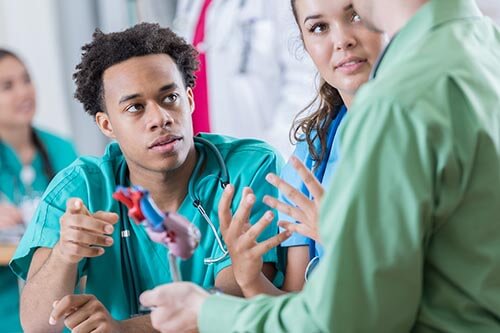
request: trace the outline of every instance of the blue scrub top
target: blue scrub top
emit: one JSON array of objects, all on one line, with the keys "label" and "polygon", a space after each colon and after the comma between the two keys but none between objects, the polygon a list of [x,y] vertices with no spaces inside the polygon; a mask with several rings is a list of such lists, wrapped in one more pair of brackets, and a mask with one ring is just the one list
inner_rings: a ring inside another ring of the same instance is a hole
[{"label": "blue scrub top", "polygon": [[[123,155],[117,143],[110,143],[103,158],[82,157],[55,177],[43,197],[34,219],[22,240],[11,263],[12,268],[22,279],[26,277],[34,251],[39,247],[53,248],[59,238],[59,219],[65,211],[66,200],[70,197],[80,197],[91,212],[100,210],[114,212],[127,219],[127,212],[120,209],[120,205],[111,197],[117,185],[128,185],[128,169]],[[277,190],[264,179],[269,172],[279,172],[283,164],[281,157],[267,144],[254,140],[239,140],[217,135],[204,134],[202,137],[212,142],[218,149],[227,166],[231,183],[236,187],[236,193],[232,208],[234,212],[240,201],[243,187],[250,186],[258,198],[266,194],[277,195]],[[86,293],[95,295],[103,304],[116,320],[128,319],[130,314],[130,284],[126,282],[126,271],[122,263],[124,255],[119,235],[124,220],[120,220],[115,227],[113,236],[115,243],[100,257],[83,259],[79,265],[79,277],[87,275]],[[230,257],[211,265],[205,265],[203,259],[207,257],[219,257],[221,253],[214,236],[208,224],[194,206],[191,198],[188,194],[178,211],[200,229],[202,237],[200,245],[189,260],[181,262],[180,266],[183,278],[206,288],[212,288],[218,273],[223,269],[231,265]],[[137,282],[138,293],[164,283],[172,282],[167,260],[167,248],[150,240],[142,226],[132,223],[131,239],[133,250],[133,259],[140,271],[134,272],[134,278]],[[189,180],[194,183],[195,192],[200,198],[204,208],[218,230],[218,203],[223,190],[220,185],[220,167],[215,157],[205,146],[196,144],[196,149],[205,151],[206,163],[199,176]],[[251,223],[255,223],[269,208],[258,199],[252,212]],[[274,222],[261,234],[260,241],[277,234],[277,226]],[[276,248],[264,255],[263,261],[277,263]]]},{"label": "blue scrub top", "polygon": [[[336,133],[346,117],[347,110],[344,105],[331,123],[328,131],[327,146],[328,155],[321,165],[317,167],[314,173],[316,177],[324,187],[328,187],[340,156],[339,151],[340,140]],[[297,233],[293,233],[292,236],[281,244],[282,247],[305,246],[313,245],[310,254],[311,258],[316,256],[321,257],[323,250],[322,246],[314,242],[307,237]],[[311,197],[304,183],[296,171],[290,163],[287,163],[283,169],[281,176],[284,180],[294,187],[298,189],[307,196]],[[307,141],[299,141],[293,155],[303,162],[308,169],[313,170],[316,166],[315,162],[309,152]],[[280,212],[279,215],[280,220],[298,223],[292,217]],[[279,198],[280,200],[289,204],[294,205],[290,200],[280,193]],[[319,139],[314,141],[315,148],[320,151],[320,144]]]},{"label": "blue scrub top", "polygon": [[[18,332],[22,332],[19,317],[19,291],[17,278],[7,266],[1,266],[0,271],[0,332],[6,332],[11,333]],[[13,148],[5,143],[0,141],[0,192],[15,204],[19,203],[20,198],[27,193],[20,178],[20,174],[22,167],[22,163]],[[49,133],[35,128],[36,134],[46,149],[52,168],[56,173],[66,167],[74,161],[77,156],[75,148],[71,142]],[[43,163],[40,153],[37,152],[32,162],[36,175],[32,185],[32,189],[37,192],[43,193],[49,182],[43,170]]]}]

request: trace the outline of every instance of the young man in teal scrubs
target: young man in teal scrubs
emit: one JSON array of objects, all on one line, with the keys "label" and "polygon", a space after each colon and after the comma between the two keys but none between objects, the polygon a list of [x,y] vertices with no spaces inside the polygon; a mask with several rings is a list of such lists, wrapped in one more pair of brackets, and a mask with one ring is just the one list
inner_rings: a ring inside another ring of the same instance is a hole
[{"label": "young man in teal scrubs", "polygon": [[500,328],[500,30],[479,12],[474,0],[353,0],[354,8],[369,25],[388,33],[392,40],[374,73],[374,79],[358,92],[341,136],[340,159],[337,170],[323,203],[320,218],[320,236],[326,253],[302,292],[274,298],[266,297],[244,300],[222,295],[209,295],[192,284],[185,283],[159,287],[141,297],[144,305],[157,307],[152,315],[154,326],[164,332],[198,328],[200,332],[328,332],[332,333],[373,332],[393,333],[412,332],[496,333]]},{"label": "young man in teal scrubs", "polygon": [[[196,51],[168,29],[162,29],[158,25],[142,23],[123,32],[106,34],[96,31],[92,42],[84,46],[82,59],[74,76],[77,86],[76,95],[104,134],[114,140],[101,158],[83,157],[55,177],[44,195],[35,217],[20,245],[11,264],[14,271],[27,280],[21,299],[21,319],[26,332],[44,332],[66,328],[80,332],[149,332],[153,330],[148,315],[137,317],[138,297],[142,291],[171,281],[165,247],[151,241],[142,226],[131,223],[130,248],[119,238],[128,211],[111,198],[116,185],[139,185],[149,190],[158,207],[164,211],[176,211],[195,224],[201,231],[202,239],[192,258],[180,264],[182,277],[206,288],[216,287],[229,294],[240,294],[233,276],[229,256],[225,257],[207,221],[193,204],[200,201],[209,219],[218,227],[217,206],[222,190],[221,182],[225,165],[236,193],[240,196],[244,186],[252,187],[259,196],[274,190],[264,179],[266,173],[278,171],[283,162],[268,145],[254,140],[237,140],[217,135],[200,135],[209,143],[194,142],[191,115],[194,109],[192,90],[197,66]],[[264,240],[278,231],[271,215],[261,222]],[[266,275],[273,276],[277,259],[274,249],[264,256]],[[263,203],[257,203],[251,219],[254,223],[267,211]],[[81,277],[86,277],[85,295],[72,295]],[[203,264],[206,258],[215,259],[213,264]],[[217,159],[217,150],[223,163]]]}]

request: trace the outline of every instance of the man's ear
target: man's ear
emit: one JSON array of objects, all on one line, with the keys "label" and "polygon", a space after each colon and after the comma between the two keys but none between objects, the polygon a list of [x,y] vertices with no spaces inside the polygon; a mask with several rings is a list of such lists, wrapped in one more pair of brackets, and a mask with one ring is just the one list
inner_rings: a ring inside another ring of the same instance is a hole
[{"label": "man's ear", "polygon": [[95,115],[95,119],[98,126],[101,132],[106,136],[111,139],[115,139],[115,137],[111,122],[110,121],[108,114],[104,112],[99,112]]},{"label": "man's ear", "polygon": [[186,91],[187,96],[189,105],[190,106],[191,114],[193,114],[195,107],[194,96],[192,88],[188,87]]}]

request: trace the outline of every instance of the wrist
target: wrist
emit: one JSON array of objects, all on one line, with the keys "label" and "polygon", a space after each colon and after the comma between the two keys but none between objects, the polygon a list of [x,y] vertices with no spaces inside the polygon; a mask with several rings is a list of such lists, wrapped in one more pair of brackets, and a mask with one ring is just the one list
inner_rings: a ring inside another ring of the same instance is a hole
[{"label": "wrist", "polygon": [[77,266],[79,262],[82,258],[73,258],[73,256],[66,255],[62,250],[59,241],[52,249],[50,258],[55,261],[56,261],[58,265],[63,265],[69,268],[72,268]]},{"label": "wrist", "polygon": [[244,285],[240,285],[240,287],[243,293],[246,298],[252,297],[266,292],[266,285],[271,282],[269,282],[269,281],[262,272],[261,272],[255,280],[250,281]]}]

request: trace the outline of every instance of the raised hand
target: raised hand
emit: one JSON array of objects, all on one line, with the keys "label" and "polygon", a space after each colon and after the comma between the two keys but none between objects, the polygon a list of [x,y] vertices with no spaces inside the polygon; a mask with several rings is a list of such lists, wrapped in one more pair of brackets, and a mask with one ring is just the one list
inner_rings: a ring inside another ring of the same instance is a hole
[{"label": "raised hand", "polygon": [[274,219],[274,215],[271,211],[267,211],[256,224],[251,225],[249,221],[250,214],[256,199],[251,188],[245,188],[238,208],[233,217],[231,210],[231,205],[234,195],[234,186],[228,185],[225,189],[218,206],[220,229],[226,245],[231,257],[234,276],[238,284],[246,295],[245,290],[254,289],[261,279],[265,278],[262,273],[263,262],[262,257],[268,251],[282,242],[289,237],[291,233],[281,233],[262,242],[257,242],[257,238],[263,231]]},{"label": "raised hand", "polygon": [[101,211],[91,214],[80,199],[72,198],[67,201],[66,213],[60,218],[60,237],[59,241],[54,247],[53,252],[66,262],[72,264],[77,263],[85,257],[95,257],[104,254],[104,247],[110,247],[113,243],[113,238],[108,236],[112,234],[114,229],[114,225],[118,220],[118,215],[114,213],[104,212]]},{"label": "raised hand", "polygon": [[122,331],[119,322],[114,320],[101,302],[97,300],[95,296],[82,294],[84,295],[68,295],[53,303],[53,309],[49,318],[49,324],[56,325],[58,321],[63,320],[66,327],[75,333],[101,332],[104,333],[117,333]]},{"label": "raised hand", "polygon": [[266,176],[266,180],[273,185],[278,188],[280,192],[297,206],[292,206],[277,199],[270,196],[264,196],[264,202],[269,206],[274,208],[300,222],[299,224],[281,221],[279,225],[291,232],[297,232],[314,240],[320,242],[318,227],[319,211],[320,203],[324,193],[324,189],[311,171],[299,160],[293,156],[290,159],[291,164],[297,171],[313,198],[312,200],[307,197],[297,189],[292,186],[280,178],[276,175],[271,173]]}]

